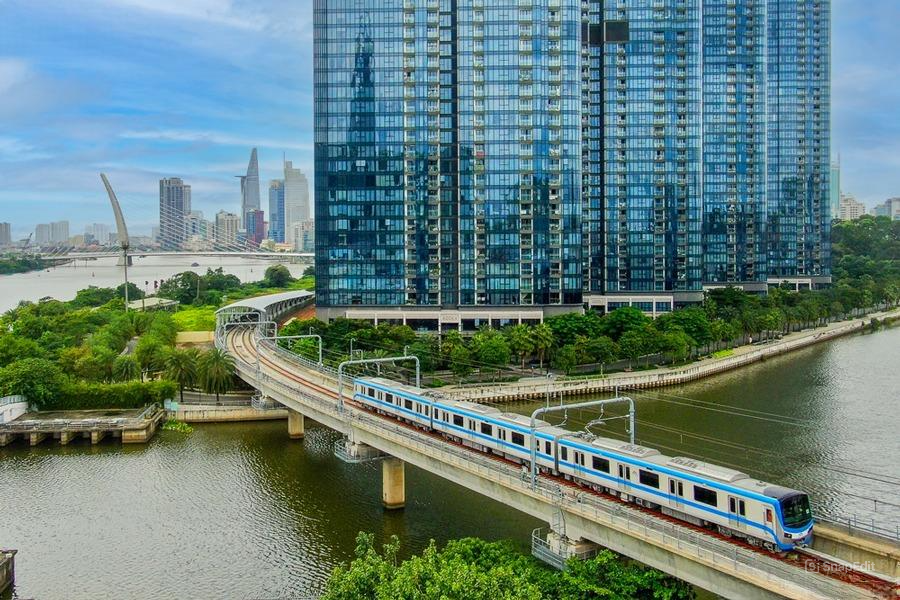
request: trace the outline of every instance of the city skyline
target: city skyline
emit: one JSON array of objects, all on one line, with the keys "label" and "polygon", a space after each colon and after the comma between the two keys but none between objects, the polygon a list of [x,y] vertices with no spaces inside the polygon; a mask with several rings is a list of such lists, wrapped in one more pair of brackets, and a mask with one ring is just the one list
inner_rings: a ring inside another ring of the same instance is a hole
[{"label": "city skyline", "polygon": [[[109,219],[105,198],[95,182],[97,170],[105,169],[121,191],[123,206],[138,233],[148,233],[155,220],[159,178],[180,177],[193,186],[193,206],[211,215],[220,209],[239,212],[240,194],[232,176],[245,170],[248,149],[259,146],[261,183],[283,175],[283,151],[312,179],[311,3],[264,2],[253,11],[231,2],[212,12],[204,2],[115,2],[91,0],[76,12],[63,4],[7,2],[0,9],[0,90],[17,89],[0,100],[0,175],[9,183],[0,194],[3,220],[13,224],[13,239],[33,231],[35,211],[72,222],[74,230]],[[834,22],[834,115],[833,158],[841,157],[843,190],[864,202],[869,209],[900,193],[900,169],[895,169],[900,126],[895,108],[900,90],[889,84],[898,68],[890,59],[899,49],[886,27],[900,16],[900,6],[890,0],[860,4],[847,0],[834,0]],[[167,69],[186,76],[203,73],[195,83],[163,96],[147,89]],[[8,27],[13,22],[26,22],[56,33],[37,42],[24,29]],[[138,36],[112,23],[116,19],[163,27],[141,27]],[[47,161],[60,167],[48,174]],[[83,36],[93,36],[91,43],[82,44]],[[115,47],[115,60],[106,56]]]}]

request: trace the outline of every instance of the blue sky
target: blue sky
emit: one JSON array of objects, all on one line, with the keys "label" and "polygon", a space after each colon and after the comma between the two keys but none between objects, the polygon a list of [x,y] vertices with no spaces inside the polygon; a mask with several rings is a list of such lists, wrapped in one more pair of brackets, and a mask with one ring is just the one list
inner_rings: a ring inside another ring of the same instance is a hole
[{"label": "blue sky", "polygon": [[[74,234],[87,222],[113,222],[98,174],[105,170],[117,190],[133,230],[146,233],[157,218],[158,180],[164,176],[182,176],[193,186],[194,206],[210,215],[220,208],[237,210],[240,186],[233,176],[245,170],[251,147],[259,147],[262,181],[279,176],[282,153],[312,175],[312,0],[0,0],[0,221],[10,221],[17,236],[27,235],[37,222],[69,218]],[[900,194],[900,37],[896,36],[896,23],[900,21],[900,0],[833,0],[833,147],[843,162],[843,188],[870,205]]]}]

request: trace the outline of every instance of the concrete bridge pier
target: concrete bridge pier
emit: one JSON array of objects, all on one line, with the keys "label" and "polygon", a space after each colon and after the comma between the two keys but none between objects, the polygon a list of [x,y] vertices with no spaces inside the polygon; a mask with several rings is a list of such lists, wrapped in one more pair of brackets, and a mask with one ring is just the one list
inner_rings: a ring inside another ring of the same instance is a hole
[{"label": "concrete bridge pier", "polygon": [[99,444],[101,440],[105,437],[107,432],[100,430],[94,430],[90,432],[92,445]]},{"label": "concrete bridge pier", "polygon": [[389,457],[382,460],[382,479],[383,487],[382,492],[383,504],[385,508],[390,510],[403,508],[405,505],[405,463],[400,459],[393,457]]},{"label": "concrete bridge pier", "polygon": [[30,446],[35,446],[41,443],[45,439],[47,438],[48,434],[44,432],[30,432],[29,435],[29,442]]},{"label": "concrete bridge pier", "polygon": [[59,434],[59,440],[61,445],[65,445],[69,444],[71,440],[75,438],[76,433],[71,431],[61,431]]},{"label": "concrete bridge pier", "polygon": [[305,435],[305,419],[303,414],[294,410],[288,409],[288,431],[290,439],[303,439]]}]

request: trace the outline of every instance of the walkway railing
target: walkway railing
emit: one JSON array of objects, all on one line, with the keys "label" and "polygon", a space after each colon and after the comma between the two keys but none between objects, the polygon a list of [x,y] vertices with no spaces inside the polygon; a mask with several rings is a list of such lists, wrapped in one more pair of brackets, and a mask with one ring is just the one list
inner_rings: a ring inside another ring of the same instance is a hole
[{"label": "walkway railing", "polygon": [[[566,488],[545,479],[539,479],[535,489],[531,488],[530,479],[516,467],[459,447],[353,408],[339,412],[335,401],[324,399],[300,385],[288,385],[282,379],[273,377],[263,369],[257,372],[256,365],[237,358],[236,363],[244,376],[270,393],[279,393],[288,399],[299,402],[346,424],[347,431],[356,428],[414,452],[420,453],[483,479],[563,509],[568,513],[631,535],[652,544],[736,574],[754,573],[756,578],[766,580],[770,588],[778,593],[796,595],[797,590],[809,589],[828,597],[847,597],[851,588],[837,581],[700,533],[631,507],[584,492]],[[271,358],[281,358],[282,353],[266,344],[262,346],[263,354],[269,353]],[[319,376],[327,375],[316,366],[306,367]],[[305,359],[298,357],[290,361],[296,364]]]}]

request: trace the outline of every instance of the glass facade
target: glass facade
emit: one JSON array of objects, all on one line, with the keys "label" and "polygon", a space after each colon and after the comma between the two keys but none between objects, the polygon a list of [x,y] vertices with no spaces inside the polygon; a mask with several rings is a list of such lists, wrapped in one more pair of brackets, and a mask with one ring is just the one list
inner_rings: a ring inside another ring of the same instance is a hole
[{"label": "glass facade", "polygon": [[831,225],[830,190],[830,0],[768,0],[768,185],[767,194],[769,279],[830,276],[830,229]]},{"label": "glass facade", "polygon": [[765,233],[766,146],[765,131],[766,0],[740,0],[736,2],[704,0],[703,29],[703,178],[703,281],[714,283],[765,283],[767,279]]},{"label": "glass facade", "polygon": [[[799,191],[796,152],[804,136],[792,132],[791,154],[779,154],[765,123],[804,103],[803,122],[820,137],[819,151],[828,161],[827,96],[827,1],[819,0],[316,0],[314,13],[316,254],[317,306],[435,307],[580,305],[588,295],[651,295],[678,301],[699,299],[705,282],[765,283],[773,253],[794,223],[784,216],[791,201],[782,194],[772,201],[773,189]],[[792,216],[806,228],[791,243],[828,265],[822,209],[811,209]],[[793,29],[807,22],[805,44],[772,25],[787,19],[793,13]],[[800,46],[810,62],[800,83],[797,66],[772,68],[772,61],[796,61]],[[793,49],[793,59],[772,49],[771,36]],[[786,80],[790,72],[793,84],[774,92],[766,79]],[[786,93],[791,105],[773,109],[772,96]],[[780,132],[784,139],[799,117],[792,115]],[[783,236],[767,242],[767,226]],[[805,191],[814,180],[804,171]]]},{"label": "glass facade", "polygon": [[573,0],[554,2],[485,2],[481,0],[333,0],[316,2],[315,25],[317,303],[325,305],[414,305],[437,306],[478,305],[580,304],[582,293],[580,47],[580,2]]},{"label": "glass facade", "polygon": [[605,139],[603,157],[604,165],[605,289],[606,293],[657,292],[698,292],[702,289],[700,220],[701,202],[701,114],[700,100],[701,52],[701,20],[699,0],[637,0],[629,2],[606,2],[604,10],[603,102]]},{"label": "glass facade", "polygon": [[269,239],[279,243],[285,241],[285,186],[283,180],[271,180],[268,188],[269,206],[269,228],[268,235]]}]

